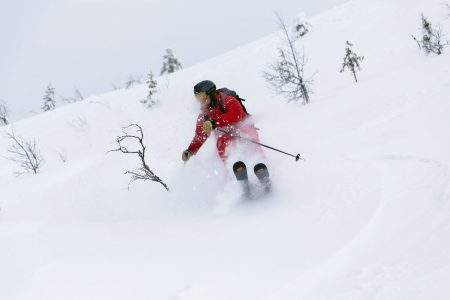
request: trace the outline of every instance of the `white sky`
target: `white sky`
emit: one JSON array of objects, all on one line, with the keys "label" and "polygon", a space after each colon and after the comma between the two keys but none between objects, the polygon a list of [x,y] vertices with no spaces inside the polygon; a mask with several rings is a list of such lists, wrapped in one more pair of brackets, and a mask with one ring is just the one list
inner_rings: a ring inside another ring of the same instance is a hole
[{"label": "white sky", "polygon": [[31,115],[30,111],[38,111],[47,85],[51,82],[56,89],[57,96],[72,96],[74,85],[86,96],[112,90],[112,83],[122,87],[129,75],[146,75],[150,69],[158,76],[161,68],[161,58],[166,48],[172,48],[184,67],[189,66],[247,43],[278,30],[273,11],[278,11],[290,22],[298,12],[305,12],[308,17],[347,0],[255,0],[251,1],[233,0],[222,1],[204,0],[168,0],[164,1],[148,0],[0,0],[0,99],[6,100],[12,111],[12,119],[18,119]]}]

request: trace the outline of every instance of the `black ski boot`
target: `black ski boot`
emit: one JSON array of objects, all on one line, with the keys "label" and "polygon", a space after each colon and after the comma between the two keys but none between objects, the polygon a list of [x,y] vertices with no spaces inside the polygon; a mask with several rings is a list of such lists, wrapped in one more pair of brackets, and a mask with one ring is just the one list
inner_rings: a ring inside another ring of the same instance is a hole
[{"label": "black ski boot", "polygon": [[237,180],[241,183],[243,190],[243,194],[245,198],[250,198],[251,196],[250,183],[249,185],[247,170],[245,163],[241,161],[237,161],[233,166],[233,170]]},{"label": "black ski boot", "polygon": [[260,163],[254,166],[254,172],[257,177],[262,185],[265,193],[269,193],[271,190],[271,183],[268,170],[266,165],[262,163]]}]

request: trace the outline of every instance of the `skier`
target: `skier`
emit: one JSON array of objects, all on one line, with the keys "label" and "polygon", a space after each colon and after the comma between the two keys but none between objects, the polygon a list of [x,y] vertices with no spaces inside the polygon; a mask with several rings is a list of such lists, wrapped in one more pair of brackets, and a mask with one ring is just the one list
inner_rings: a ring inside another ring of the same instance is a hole
[{"label": "skier", "polygon": [[[216,147],[219,155],[223,162],[226,162],[232,151],[239,151],[241,147],[229,147],[233,144],[236,144],[236,136],[243,136],[255,141],[259,141],[258,133],[250,117],[245,108],[240,101],[228,93],[229,89],[216,89],[216,85],[211,80],[205,80],[198,83],[194,86],[194,94],[200,105],[200,112],[197,119],[196,125],[195,134],[188,148],[182,152],[182,159],[185,163],[192,156],[196,154],[213,131],[214,131],[217,139]],[[243,184],[245,196],[250,196],[250,187],[248,183],[247,169],[245,163],[241,161],[237,161],[233,166],[233,170],[236,176],[237,180]],[[255,174],[263,185],[266,192],[270,191],[270,185],[269,174],[266,165],[262,163],[257,163],[254,168]],[[246,155],[251,156],[264,157],[262,149],[259,145],[247,143],[246,147],[247,151]]]}]

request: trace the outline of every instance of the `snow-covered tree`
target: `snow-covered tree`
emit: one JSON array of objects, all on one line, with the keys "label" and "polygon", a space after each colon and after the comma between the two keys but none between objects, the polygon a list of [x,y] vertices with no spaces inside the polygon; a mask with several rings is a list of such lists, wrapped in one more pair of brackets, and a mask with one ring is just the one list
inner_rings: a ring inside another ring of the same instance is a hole
[{"label": "snow-covered tree", "polygon": [[48,85],[43,98],[44,102],[44,103],[41,109],[45,112],[55,109],[56,105],[55,94],[55,88],[50,84]]},{"label": "snow-covered tree", "polygon": [[290,35],[289,31],[284,21],[280,15],[277,15],[279,25],[283,33],[283,40],[287,45],[287,47],[279,47],[278,50],[279,56],[278,60],[273,63],[269,66],[270,70],[263,73],[264,78],[275,92],[279,94],[285,94],[289,101],[298,101],[302,99],[304,104],[310,103],[310,98],[312,79],[305,78],[304,69],[307,63],[307,59],[304,54],[300,55],[294,44],[294,40]]},{"label": "snow-covered tree", "polygon": [[0,99],[0,126],[7,125],[9,124],[9,113],[10,111],[6,102]]},{"label": "snow-covered tree", "polygon": [[136,78],[132,75],[131,74],[125,84],[125,88],[128,89],[137,84],[140,84],[141,82],[141,78]]},{"label": "snow-covered tree", "polygon": [[433,53],[440,55],[442,54],[445,46],[449,45],[449,41],[444,41],[442,40],[445,35],[440,27],[434,28],[427,18],[423,14],[421,15],[422,21],[422,36],[420,40],[412,35],[413,38],[417,43],[420,49],[424,51],[426,55]]},{"label": "snow-covered tree", "polygon": [[182,69],[182,66],[178,59],[175,57],[173,51],[170,49],[166,49],[166,53],[163,57],[163,64],[160,75],[168,74],[172,73],[178,70]]},{"label": "snow-covered tree", "polygon": [[450,18],[450,4],[449,3],[445,3],[443,4],[446,9],[447,9],[447,13],[446,17],[449,18]]},{"label": "snow-covered tree", "polygon": [[293,33],[296,39],[300,38],[306,35],[311,29],[311,24],[307,22],[307,19],[305,13],[299,13],[296,17],[294,21],[293,29]]},{"label": "snow-covered tree", "polygon": [[140,101],[145,105],[145,106],[149,108],[155,105],[158,101],[159,100],[155,99],[155,95],[157,92],[158,81],[154,78],[153,72],[150,71],[147,78],[146,83],[148,87],[148,93],[147,97],[143,100]]},{"label": "snow-covered tree", "polygon": [[346,52],[342,66],[341,70],[340,71],[341,73],[345,71],[346,68],[350,70],[354,76],[355,82],[357,82],[357,78],[356,73],[357,70],[361,70],[360,64],[363,60],[365,56],[359,56],[355,53],[353,52],[351,48],[353,46],[348,40],[346,43],[346,47],[345,52]]}]

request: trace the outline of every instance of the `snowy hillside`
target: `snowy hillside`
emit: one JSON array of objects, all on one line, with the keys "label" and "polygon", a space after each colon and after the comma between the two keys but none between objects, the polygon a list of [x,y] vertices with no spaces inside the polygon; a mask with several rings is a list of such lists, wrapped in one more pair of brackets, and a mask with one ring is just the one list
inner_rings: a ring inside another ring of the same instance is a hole
[{"label": "snowy hillside", "polygon": [[[440,56],[424,56],[410,36],[420,32],[420,16],[422,12],[450,35],[450,24],[440,0],[361,0],[351,2],[309,19],[313,30],[296,44],[310,58],[306,73],[315,74],[311,104],[303,106],[273,95],[260,75],[275,55],[280,41],[277,33],[159,80],[158,106],[148,111],[139,102],[147,93],[144,85],[100,95],[12,124],[19,136],[36,139],[46,161],[39,175],[14,176],[17,165],[0,158],[0,299],[122,299],[213,300],[362,299],[450,299],[450,48]],[[180,155],[192,139],[198,108],[191,91],[194,83],[209,78],[219,85],[236,89],[247,102],[247,108],[253,114],[263,142],[293,153],[301,152],[307,160],[299,162],[271,151],[265,151],[274,185],[274,192],[263,200],[247,202],[239,201],[232,176],[218,159],[213,138],[184,166]],[[115,139],[123,126],[139,123],[144,129],[150,166],[171,188],[170,194],[156,183],[134,183],[128,192],[128,177],[122,173],[138,166],[137,158],[107,151],[116,148]],[[339,74],[346,40],[353,42],[356,51],[365,57],[357,85],[349,73]],[[0,127],[0,157],[6,156],[10,142],[3,136],[12,126]],[[60,159],[61,154],[68,159],[64,164]]]}]

